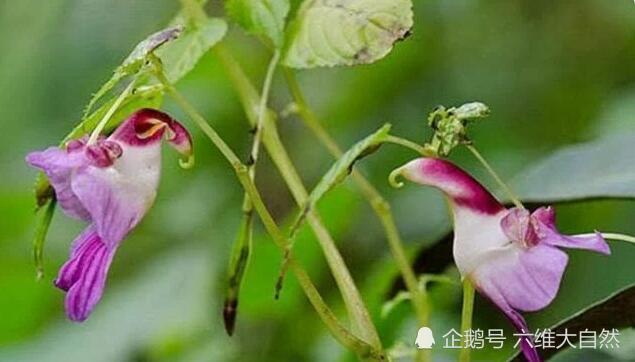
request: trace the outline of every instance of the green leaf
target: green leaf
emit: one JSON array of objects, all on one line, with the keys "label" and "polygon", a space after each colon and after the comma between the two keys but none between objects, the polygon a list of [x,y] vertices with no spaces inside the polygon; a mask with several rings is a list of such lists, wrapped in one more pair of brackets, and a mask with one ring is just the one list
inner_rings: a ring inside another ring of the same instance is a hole
[{"label": "green leaf", "polygon": [[39,211],[41,214],[37,221],[33,245],[33,254],[36,270],[37,279],[39,280],[43,277],[44,269],[43,249],[46,237],[55,210],[56,200],[52,198],[48,203],[47,207]]},{"label": "green leaf", "polygon": [[[579,332],[587,329],[593,331],[599,332],[604,329],[610,330],[614,328],[632,327],[635,323],[635,284],[628,286],[613,293],[609,296],[599,301],[594,302],[575,314],[556,323],[550,328],[556,335],[555,346],[563,346],[561,348],[538,349],[539,353],[545,360],[559,352],[563,349],[568,347],[569,343],[561,343],[565,340],[561,336],[566,331],[575,335],[569,339],[572,343],[576,343],[579,338]],[[511,358],[515,361],[523,361],[518,352]]]},{"label": "green leaf", "polygon": [[393,44],[407,35],[413,24],[412,2],[408,0],[305,0],[288,29],[283,54],[283,64],[295,68],[310,68],[322,66],[354,65],[372,63],[384,57],[391,51]]},{"label": "green leaf", "polygon": [[566,201],[595,198],[635,198],[635,164],[631,158],[633,144],[635,144],[635,133],[629,133],[603,138],[587,143],[566,147],[559,150],[520,173],[512,184],[512,188],[517,192],[523,201],[547,202]]},{"label": "green leaf", "polygon": [[181,37],[165,47],[158,50],[156,54],[162,60],[165,72],[171,83],[174,84],[192,70],[204,54],[223,38],[227,30],[227,24],[223,19],[217,18],[208,18],[193,22],[190,26],[186,28]]},{"label": "green leaf", "polygon": [[273,44],[277,48],[282,48],[284,37],[285,19],[289,11],[290,6],[288,0],[228,0],[225,5],[227,13],[242,27],[247,31],[256,35],[267,37]]},{"label": "green leaf", "polygon": [[169,28],[159,31],[151,35],[138,44],[123,62],[121,65],[116,68],[111,78],[105,83],[101,87],[93,96],[84,110],[84,119],[88,116],[95,104],[123,79],[128,76],[136,74],[142,68],[147,56],[155,50],[164,44],[179,37],[182,31],[182,26],[174,26]]},{"label": "green leaf", "polygon": [[309,195],[305,204],[291,230],[293,236],[303,222],[308,211],[316,205],[317,203],[327,192],[340,183],[350,174],[355,163],[362,158],[376,151],[386,139],[388,137],[391,126],[390,124],[386,124],[378,130],[365,138],[354,145],[336,161],[324,175]]}]

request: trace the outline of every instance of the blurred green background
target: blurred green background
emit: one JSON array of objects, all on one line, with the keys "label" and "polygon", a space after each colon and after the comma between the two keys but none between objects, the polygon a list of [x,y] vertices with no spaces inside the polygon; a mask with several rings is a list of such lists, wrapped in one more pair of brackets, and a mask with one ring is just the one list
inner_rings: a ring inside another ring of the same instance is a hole
[{"label": "blurred green background", "polygon": [[[352,359],[331,338],[290,276],[278,302],[272,298],[281,255],[258,225],[253,256],[242,293],[236,333],[231,339],[224,334],[221,315],[226,267],[240,217],[241,190],[226,162],[185,116],[169,101],[165,108],[186,123],[195,135],[197,164],[193,170],[179,169],[174,152],[165,151],[164,174],[155,207],[124,243],[113,264],[104,298],[87,322],[77,325],[64,319],[62,294],[51,283],[67,255],[69,243],[84,225],[56,213],[46,246],[46,276],[37,283],[30,253],[34,225],[32,187],[35,172],[24,164],[25,153],[55,144],[76,124],[88,99],[139,40],[164,26],[179,8],[176,0],[22,0],[1,0],[0,7],[2,50],[0,57],[0,289],[0,361],[331,361]],[[635,6],[631,0],[591,0],[565,1],[535,0],[416,0],[414,33],[383,60],[370,66],[302,71],[298,76],[310,104],[341,145],[349,145],[390,121],[395,133],[422,142],[430,135],[424,124],[426,115],[438,104],[454,105],[478,99],[490,105],[493,115],[470,130],[482,153],[507,180],[559,147],[616,133],[635,132]],[[375,216],[351,183],[344,183],[320,203],[320,211],[337,240],[388,347],[400,341],[410,346],[418,330],[408,304],[403,304],[385,319],[378,315],[396,271]],[[447,213],[440,194],[412,186],[396,191],[385,182],[388,172],[413,156],[409,151],[386,145],[377,154],[358,165],[391,201],[401,232],[412,253],[438,239],[448,229]],[[635,280],[634,247],[614,243],[612,260],[574,251],[562,293],[551,307],[529,319],[533,327],[543,328],[590,300],[593,290],[608,291]],[[246,155],[251,141],[245,116],[220,64],[210,52],[178,86],[191,99],[239,154]],[[558,207],[561,230],[584,233],[596,229],[635,233],[635,203],[603,200]],[[298,119],[292,116],[280,120],[281,135],[307,185],[314,185],[332,161]],[[310,229],[302,230],[295,249],[330,304],[343,314],[339,295]],[[224,42],[259,86],[270,53],[233,24]],[[281,223],[288,221],[296,210],[286,187],[267,158],[259,165],[258,183],[271,210]],[[460,291],[456,286],[435,287],[433,327],[442,332],[459,326]],[[557,360],[633,360],[633,333],[628,353],[628,331],[624,331],[624,349],[613,353],[562,354]],[[476,326],[505,326],[504,322],[488,304],[478,301]],[[281,110],[291,101],[282,77],[276,76],[271,101],[273,109]],[[464,150],[452,157],[491,185],[483,171]],[[481,351],[476,360],[504,360],[506,355]],[[437,348],[435,360],[454,360],[456,354]],[[212,15],[222,16],[222,3],[213,0],[207,8]],[[614,157],[633,157],[633,147]]]}]

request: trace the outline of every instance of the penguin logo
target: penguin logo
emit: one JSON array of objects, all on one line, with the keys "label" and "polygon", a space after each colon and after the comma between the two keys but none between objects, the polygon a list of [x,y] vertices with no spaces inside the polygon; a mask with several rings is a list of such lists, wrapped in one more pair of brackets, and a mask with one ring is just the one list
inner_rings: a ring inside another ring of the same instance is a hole
[{"label": "penguin logo", "polygon": [[431,349],[433,344],[436,344],[431,329],[427,327],[421,327],[418,331],[416,339],[415,344],[418,349]]}]

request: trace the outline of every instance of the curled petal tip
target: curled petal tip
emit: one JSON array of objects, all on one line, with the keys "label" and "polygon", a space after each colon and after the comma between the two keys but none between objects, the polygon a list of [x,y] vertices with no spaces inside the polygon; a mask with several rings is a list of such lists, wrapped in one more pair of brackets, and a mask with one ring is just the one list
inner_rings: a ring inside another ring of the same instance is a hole
[{"label": "curled petal tip", "polygon": [[404,186],[404,182],[397,180],[398,177],[402,177],[403,175],[402,173],[405,166],[401,166],[401,167],[394,169],[389,175],[388,180],[391,186],[395,188],[400,188]]},{"label": "curled petal tip", "polygon": [[178,162],[179,162],[179,166],[184,169],[190,169],[194,167],[195,163],[195,157],[193,153],[192,153],[186,158],[180,158]]}]

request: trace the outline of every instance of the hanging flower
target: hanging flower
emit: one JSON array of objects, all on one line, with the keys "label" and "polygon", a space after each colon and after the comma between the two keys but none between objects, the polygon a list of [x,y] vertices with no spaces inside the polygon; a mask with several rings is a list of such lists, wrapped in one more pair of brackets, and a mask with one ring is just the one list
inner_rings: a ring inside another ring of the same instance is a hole
[{"label": "hanging flower", "polygon": [[65,148],[54,147],[28,154],[25,160],[31,165],[44,171],[54,189],[59,204],[66,215],[89,222],[88,226],[72,243],[70,257],[60,270],[54,285],[66,292],[65,307],[67,316],[74,321],[84,321],[100,299],[105,285],[108,270],[118,246],[130,231],[139,223],[153,203],[160,178],[161,140],[165,137],[171,146],[190,160],[193,156],[191,138],[186,128],[166,114],[152,109],[141,109],[125,121],[107,138],[101,137],[90,145],[87,137],[69,142]]},{"label": "hanging flower", "polygon": [[[521,333],[529,333],[527,325],[519,311],[537,311],[549,305],[556,296],[569,257],[560,248],[586,249],[609,255],[609,247],[599,233],[588,236],[569,236],[559,233],[555,226],[555,213],[552,207],[540,207],[532,213],[523,208],[506,208],[476,180],[463,170],[448,161],[434,158],[419,158],[408,163],[395,171],[414,182],[438,188],[448,197],[454,221],[454,238],[453,253],[456,264],[462,276],[469,279],[478,291],[494,303]],[[531,337],[522,337],[521,349],[528,361],[540,361],[540,357],[532,344]]]}]

